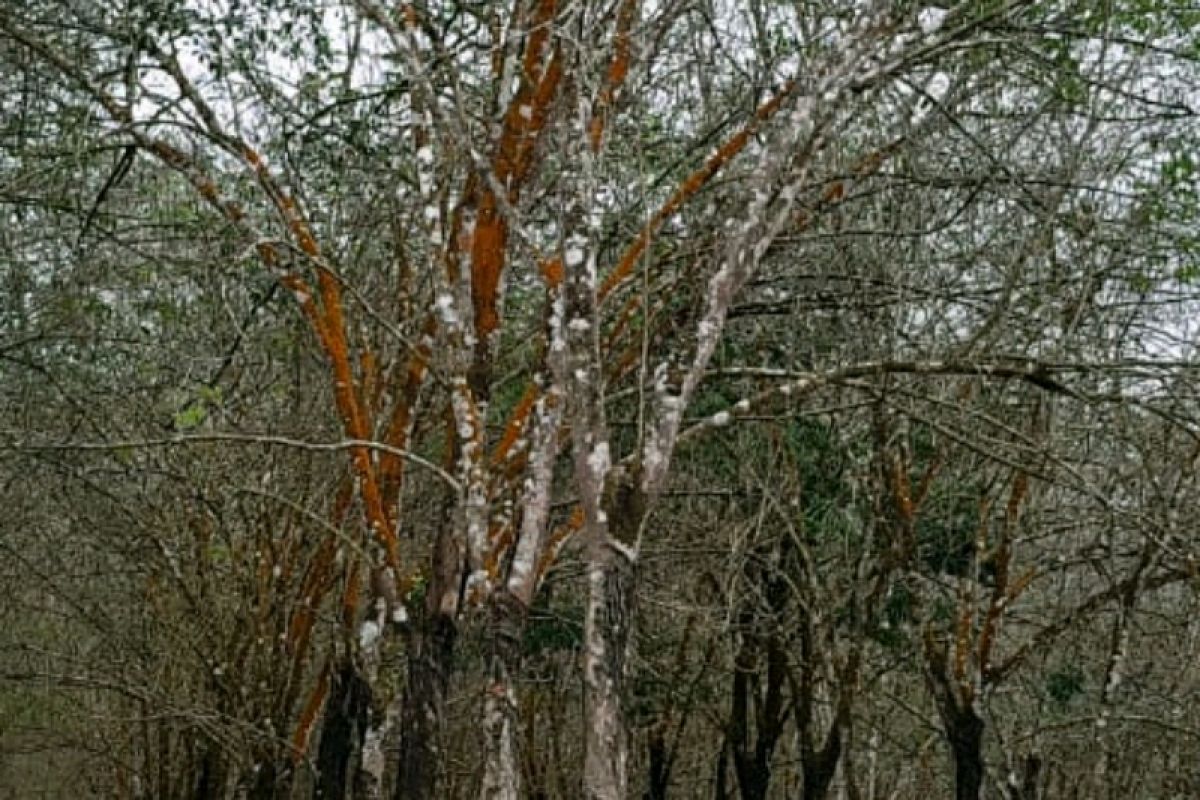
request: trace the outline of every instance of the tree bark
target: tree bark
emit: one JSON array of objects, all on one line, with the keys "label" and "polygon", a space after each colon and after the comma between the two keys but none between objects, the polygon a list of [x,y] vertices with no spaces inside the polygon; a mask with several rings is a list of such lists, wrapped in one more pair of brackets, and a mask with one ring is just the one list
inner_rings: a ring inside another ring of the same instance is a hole
[{"label": "tree bark", "polygon": [[666,729],[665,720],[659,720],[650,733],[647,749],[648,753],[648,779],[647,800],[666,800],[670,782],[671,760],[666,739]]},{"label": "tree bark", "polygon": [[1038,800],[1041,780],[1042,766],[1042,759],[1035,754],[1028,754],[1021,761],[1019,775],[1015,773],[1010,774],[1008,792],[1010,800]]},{"label": "tree bark", "polygon": [[442,766],[441,731],[447,688],[452,669],[452,660],[457,632],[453,618],[436,612],[413,632],[410,642],[408,678],[405,688],[401,715],[400,770],[395,789],[395,800],[433,800],[438,797],[438,782]]},{"label": "tree bark", "polygon": [[[772,759],[776,745],[783,731],[786,713],[783,703],[783,688],[786,675],[785,655],[776,637],[770,634],[764,640],[756,633],[748,630],[739,651],[733,679],[730,742],[740,796],[745,800],[765,800],[772,777]],[[760,651],[765,651],[766,666],[761,697],[757,686],[752,688],[750,676],[757,671]],[[749,736],[751,716],[754,720],[754,739],[752,745]],[[743,624],[750,625],[753,621],[747,613],[743,618]]]},{"label": "tree bark", "polygon": [[482,800],[520,800],[519,754],[517,741],[518,709],[514,682],[521,665],[521,645],[527,617],[527,607],[508,591],[498,591],[489,599],[490,651],[484,712],[485,754],[484,777],[480,795]]},{"label": "tree bark", "polygon": [[803,757],[803,779],[802,800],[823,800],[827,796],[838,766],[841,755],[841,727],[835,720],[825,743],[820,751],[805,753]]},{"label": "tree bark", "polygon": [[950,673],[951,668],[946,650],[935,643],[927,632],[925,650],[927,683],[936,702],[955,770],[955,800],[981,800],[985,773],[983,750],[984,721],[977,713],[975,703],[976,691],[969,685],[964,685]]},{"label": "tree bark", "polygon": [[370,687],[350,660],[346,659],[334,675],[326,705],[316,764],[318,775],[314,796],[323,800],[341,800],[349,796],[348,776],[355,774],[366,728],[371,696]]},{"label": "tree bark", "polygon": [[589,559],[589,588],[584,631],[584,665],[587,726],[584,772],[584,796],[590,800],[624,800],[627,795],[628,740],[623,709],[623,698],[626,651],[628,646],[635,571],[632,559],[605,540],[593,543]]},{"label": "tree bark", "polygon": [[984,723],[971,706],[963,708],[944,709],[943,717],[954,763],[955,771],[956,800],[981,800],[985,771],[982,748]]},{"label": "tree bark", "polygon": [[197,798],[205,798],[220,797],[224,795],[226,786],[226,767],[220,748],[214,743],[210,743],[206,746],[199,765],[193,796]]}]

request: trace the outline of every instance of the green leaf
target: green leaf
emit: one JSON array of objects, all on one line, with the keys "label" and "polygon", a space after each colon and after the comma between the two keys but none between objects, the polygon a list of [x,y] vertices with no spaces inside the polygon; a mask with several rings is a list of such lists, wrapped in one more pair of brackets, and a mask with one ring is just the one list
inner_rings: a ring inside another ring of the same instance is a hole
[{"label": "green leaf", "polygon": [[177,430],[188,430],[193,429],[200,425],[207,418],[207,412],[202,403],[194,402],[184,409],[176,413],[174,419],[174,423]]}]

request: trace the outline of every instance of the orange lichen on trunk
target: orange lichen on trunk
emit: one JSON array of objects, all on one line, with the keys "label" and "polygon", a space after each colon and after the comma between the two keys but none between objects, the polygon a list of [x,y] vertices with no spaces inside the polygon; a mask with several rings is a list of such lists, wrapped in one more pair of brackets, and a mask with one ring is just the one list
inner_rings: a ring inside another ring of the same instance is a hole
[{"label": "orange lichen on trunk", "polygon": [[304,759],[317,717],[328,695],[330,684],[330,666],[327,662],[318,677],[317,681],[305,704],[292,737],[291,745],[292,751],[291,755],[293,764],[297,765]]},{"label": "orange lichen on trunk", "polygon": [[[496,144],[491,166],[495,179],[507,194],[506,203],[515,203],[534,163],[533,155],[538,136],[545,127],[550,106],[557,93],[562,77],[562,57],[557,47],[543,69],[551,24],[557,5],[556,0],[542,0],[537,9],[523,55],[523,74],[520,86],[505,111],[499,139]],[[476,218],[470,247],[472,296],[476,337],[483,343],[499,327],[498,294],[500,281],[505,264],[509,230],[500,202],[490,182],[471,180],[465,193],[474,207]]]},{"label": "orange lichen on trunk", "polygon": [[906,464],[899,458],[893,458],[890,466],[893,500],[894,508],[901,519],[906,523],[910,524],[914,521],[915,509],[912,499],[910,481]]},{"label": "orange lichen on trunk", "polygon": [[585,513],[582,505],[578,505],[573,509],[569,519],[553,531],[549,537],[538,559],[535,572],[538,579],[542,577],[556,559],[559,550],[570,536],[582,528],[585,520]]},{"label": "orange lichen on trunk", "polygon": [[[322,541],[310,562],[303,577],[296,609],[293,613],[289,625],[286,642],[295,662],[294,671],[298,672],[306,653],[309,636],[315,620],[316,609],[332,585],[331,575],[335,560],[338,541],[336,536],[328,535]],[[341,481],[336,494],[330,522],[335,528],[342,524],[349,510],[353,492],[353,485],[348,476]]]},{"label": "orange lichen on trunk", "polygon": [[[550,37],[551,25],[557,4],[555,0],[542,0],[536,10],[522,60],[524,73],[519,87],[505,110],[499,139],[496,143],[491,166],[495,178],[508,194],[507,203],[515,202],[532,165],[532,152],[537,136],[544,127],[550,103],[555,95],[561,78],[561,59],[557,50],[544,70],[545,49]],[[498,326],[497,296],[500,278],[504,267],[508,235],[508,222],[501,211],[499,201],[489,182],[471,180],[465,193],[475,207],[476,219],[471,244],[472,293],[475,316],[476,336],[483,342]]]},{"label": "orange lichen on trunk", "polygon": [[564,278],[564,269],[562,259],[558,257],[545,259],[540,262],[539,271],[543,278],[548,288],[554,289],[560,286]]},{"label": "orange lichen on trunk", "polygon": [[[321,291],[326,333],[326,351],[333,371],[335,403],[341,416],[344,430],[351,439],[362,441],[371,439],[371,432],[353,374],[342,313],[340,288],[337,279],[326,269],[321,266],[318,270],[318,284]],[[359,480],[367,524],[384,549],[387,564],[400,573],[400,558],[398,541],[388,516],[384,510],[374,465],[369,451],[364,444],[350,448],[352,466]]]},{"label": "orange lichen on trunk", "polygon": [[536,384],[530,384],[526,389],[509,418],[502,436],[495,448],[491,460],[493,466],[498,466],[505,460],[525,429],[526,423],[539,396],[539,392]]},{"label": "orange lichen on trunk", "polygon": [[541,77],[528,105],[517,107],[516,114],[524,121],[522,135],[516,140],[519,145],[514,152],[512,158],[512,182],[515,187],[524,182],[531,170],[538,135],[544,128],[549,116],[550,107],[556,95],[563,76],[563,57],[560,49],[556,47],[545,73]]},{"label": "orange lichen on trunk", "polygon": [[664,222],[676,213],[687,201],[701,190],[715,174],[745,148],[750,139],[766,121],[772,117],[792,90],[795,83],[789,82],[773,97],[758,108],[753,117],[742,129],[717,149],[698,170],[692,173],[654,214],[631,244],[626,249],[615,267],[606,278],[599,289],[598,298],[601,302],[628,278],[638,260],[647,248],[654,235]]},{"label": "orange lichen on trunk", "polygon": [[501,273],[504,266],[508,232],[507,222],[498,209],[495,195],[489,190],[483,190],[478,201],[477,216],[471,249],[472,297],[474,307],[476,335],[482,341],[498,328],[498,290]]},{"label": "orange lichen on trunk", "polygon": [[1010,582],[1014,528],[1017,522],[1028,491],[1028,474],[1020,469],[1013,480],[1006,507],[1001,540],[993,559],[995,572],[992,594],[979,640],[979,657],[984,680],[991,677],[991,654],[1005,609],[1019,596],[1034,578],[1037,571],[1030,569],[1014,582]]},{"label": "orange lichen on trunk", "polygon": [[[279,212],[300,249],[311,261],[315,269],[320,303],[318,307],[307,284],[290,272],[282,276],[280,281],[292,291],[330,361],[333,378],[335,404],[345,433],[349,438],[364,441],[372,437],[362,393],[355,380],[342,301],[340,281],[326,262],[310,226],[290,196],[278,186],[260,155],[250,146],[242,146],[242,155]],[[350,451],[352,467],[360,483],[367,525],[384,548],[387,563],[400,573],[400,558],[398,541],[382,502],[373,461],[366,446],[354,446]],[[258,249],[269,267],[278,267],[278,256],[269,245]]]},{"label": "orange lichen on trunk", "polygon": [[307,647],[316,616],[317,607],[328,588],[330,575],[334,562],[336,551],[336,539],[328,536],[321,544],[304,577],[298,602],[289,624],[287,643],[293,655],[294,663],[298,668],[307,652]]},{"label": "orange lichen on trunk", "polygon": [[602,143],[608,114],[618,92],[628,74],[631,60],[630,31],[638,9],[638,0],[623,0],[617,14],[617,19],[613,45],[613,56],[608,68],[604,85],[593,107],[589,130],[590,143],[593,151],[598,152]]},{"label": "orange lichen on trunk", "polygon": [[[431,343],[437,328],[436,316],[428,315],[425,321],[422,332],[422,340],[410,356],[405,369],[400,395],[395,402],[384,436],[385,443],[398,450],[406,449],[411,431],[413,414],[432,354]],[[394,530],[395,526],[395,511],[403,481],[405,461],[398,453],[384,452],[379,456],[378,467],[381,500]]]},{"label": "orange lichen on trunk", "polygon": [[501,523],[494,523],[489,529],[488,537],[489,549],[484,562],[485,570],[491,582],[495,583],[499,576],[499,569],[504,555],[515,540],[515,527],[512,520],[506,520]]}]

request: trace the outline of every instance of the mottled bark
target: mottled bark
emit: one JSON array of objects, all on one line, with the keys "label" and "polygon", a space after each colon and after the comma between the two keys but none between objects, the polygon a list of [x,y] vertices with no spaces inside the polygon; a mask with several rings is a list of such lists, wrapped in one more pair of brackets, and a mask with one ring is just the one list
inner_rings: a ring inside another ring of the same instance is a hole
[{"label": "mottled bark", "polygon": [[[369,722],[363,741],[360,763],[354,782],[354,800],[381,800],[391,796],[394,790],[394,780],[399,770],[397,761],[405,677],[406,644],[400,626],[378,620],[390,630],[373,648],[364,648],[365,673],[373,688],[372,701]],[[390,609],[385,616],[392,617]],[[394,603],[387,608],[394,608]]]},{"label": "mottled bark", "polygon": [[521,664],[521,644],[527,617],[527,607],[509,592],[501,591],[491,596],[489,604],[489,664],[484,711],[484,777],[480,795],[483,800],[519,800],[521,788],[517,734],[519,720],[515,683]]},{"label": "mottled bark", "polygon": [[598,542],[589,560],[589,588],[584,635],[585,700],[587,709],[586,752],[584,768],[584,796],[590,800],[624,800],[627,794],[628,737],[623,710],[623,697],[626,651],[628,646],[635,570],[631,559],[613,549],[608,542]]}]

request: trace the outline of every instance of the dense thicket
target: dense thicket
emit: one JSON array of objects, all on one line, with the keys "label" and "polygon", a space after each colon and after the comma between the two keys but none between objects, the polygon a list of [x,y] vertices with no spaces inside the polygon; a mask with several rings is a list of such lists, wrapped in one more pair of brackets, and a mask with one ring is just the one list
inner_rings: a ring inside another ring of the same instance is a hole
[{"label": "dense thicket", "polygon": [[1200,431],[1195,315],[1200,309],[1195,116],[1200,15],[1176,3],[970,0],[957,4],[661,0],[374,3],[0,1],[0,788],[9,794],[138,798],[920,798],[1193,797],[1200,793],[1196,476]]}]

